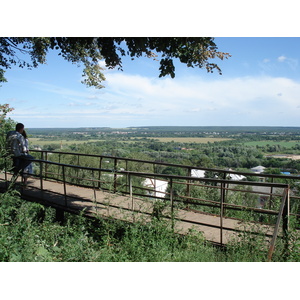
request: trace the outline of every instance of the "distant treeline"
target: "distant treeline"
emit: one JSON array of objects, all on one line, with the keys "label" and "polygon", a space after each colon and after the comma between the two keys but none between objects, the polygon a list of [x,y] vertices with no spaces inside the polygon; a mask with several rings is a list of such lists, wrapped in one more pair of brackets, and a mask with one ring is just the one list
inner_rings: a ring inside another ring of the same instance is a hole
[{"label": "distant treeline", "polygon": [[99,127],[92,127],[70,128],[29,128],[30,133],[36,135],[58,135],[77,132],[96,133],[102,132],[105,133],[119,133],[123,132],[132,133],[165,133],[163,132],[180,134],[189,133],[221,133],[236,134],[240,133],[259,134],[300,134],[300,127],[278,127],[256,126],[148,126],[146,127],[135,127],[121,128]]}]

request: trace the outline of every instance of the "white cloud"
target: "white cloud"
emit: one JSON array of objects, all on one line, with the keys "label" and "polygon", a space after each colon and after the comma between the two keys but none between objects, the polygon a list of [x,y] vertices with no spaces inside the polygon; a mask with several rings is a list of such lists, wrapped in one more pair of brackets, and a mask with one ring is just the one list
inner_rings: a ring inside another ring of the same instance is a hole
[{"label": "white cloud", "polygon": [[283,56],[278,57],[277,60],[278,62],[283,63],[287,63],[289,67],[293,70],[295,70],[297,68],[298,64],[298,59],[290,58],[286,57],[282,55]]},{"label": "white cloud", "polygon": [[294,96],[300,92],[300,87],[299,83],[287,78],[259,77],[245,77],[229,79],[223,79],[207,81],[199,77],[187,77],[184,79],[154,79],[150,78],[124,75],[120,74],[112,78],[108,77],[108,83],[113,82],[113,89],[108,92],[113,94],[115,90],[122,90],[122,94],[116,93],[117,97],[126,96],[126,98],[119,98],[127,103],[136,102],[138,98],[136,98],[139,94],[144,104],[153,105],[153,104],[161,106],[165,103],[171,106],[177,106],[197,104],[213,106],[224,106],[231,107],[237,104],[247,103],[252,100],[258,98],[267,98],[274,97],[280,93],[284,95],[287,93],[292,98],[284,99],[288,101],[294,101]]},{"label": "white cloud", "polygon": [[[262,118],[271,125],[276,119],[276,114],[285,111],[285,114],[293,114],[293,110],[298,104],[298,96],[300,92],[300,83],[287,78],[259,77],[246,77],[230,79],[223,79],[208,81],[200,77],[187,77],[183,79],[165,79],[149,78],[138,76],[131,76],[116,73],[108,77],[108,86],[113,86],[113,89],[106,90],[110,96],[114,93],[115,101],[119,100],[117,106],[107,113],[113,115],[124,114],[128,114],[132,116],[149,116],[155,118],[160,118],[163,123],[165,119],[173,123],[168,125],[176,125],[179,121],[183,125],[189,125],[189,121],[201,125],[207,125],[200,122],[203,120],[213,126],[217,119],[219,123],[228,122],[226,115],[231,117],[230,123],[238,126],[240,121],[255,125],[255,118]],[[236,115],[243,115],[245,119],[237,119]],[[208,116],[215,118],[208,121]],[[281,97],[277,97],[280,93]]]},{"label": "white cloud", "polygon": [[287,57],[286,57],[282,55],[283,56],[280,56],[276,59],[280,62],[283,62],[287,60]]},{"label": "white cloud", "polygon": [[67,90],[51,86],[50,91],[56,95],[58,91],[71,100],[60,105],[50,105],[46,111],[37,108],[33,110],[26,109],[13,111],[18,120],[24,120],[29,123],[29,127],[42,127],[40,123],[43,118],[47,121],[47,127],[101,126],[120,127],[133,126],[172,125],[265,125],[298,126],[298,112],[300,89],[300,83],[291,79],[280,77],[244,77],[225,79],[222,76],[214,80],[208,80],[198,76],[171,79],[167,78],[152,78],[140,76],[127,75],[123,73],[111,72],[107,77],[106,89],[101,90],[91,89],[87,92]]}]

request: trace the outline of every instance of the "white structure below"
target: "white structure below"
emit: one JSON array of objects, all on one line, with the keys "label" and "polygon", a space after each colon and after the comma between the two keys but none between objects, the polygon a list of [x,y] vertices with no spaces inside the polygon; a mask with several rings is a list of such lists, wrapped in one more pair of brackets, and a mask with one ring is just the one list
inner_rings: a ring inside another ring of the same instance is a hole
[{"label": "white structure below", "polygon": [[192,169],[191,171],[191,175],[192,177],[203,178],[205,177],[205,172],[204,170],[196,169]]},{"label": "white structure below", "polygon": [[168,182],[166,181],[150,178],[146,178],[146,179],[143,183],[144,186],[148,188],[153,189],[153,191],[148,191],[148,194],[159,198],[165,198],[165,193],[167,189],[168,185]]},{"label": "white structure below", "polygon": [[242,175],[232,174],[229,175],[230,179],[230,180],[239,181],[244,180],[242,179],[246,179],[246,177]]},{"label": "white structure below", "polygon": [[266,168],[262,166],[256,166],[258,167],[251,168],[251,171],[255,173],[259,173],[257,174],[263,173]]}]

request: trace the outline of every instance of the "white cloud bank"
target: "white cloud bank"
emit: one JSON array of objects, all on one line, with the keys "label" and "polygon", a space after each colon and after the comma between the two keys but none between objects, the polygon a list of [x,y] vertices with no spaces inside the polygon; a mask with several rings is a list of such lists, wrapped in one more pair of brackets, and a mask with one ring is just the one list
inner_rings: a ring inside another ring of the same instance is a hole
[{"label": "white cloud bank", "polygon": [[[106,88],[101,90],[87,90],[78,92],[62,89],[64,100],[63,109],[54,106],[50,107],[46,115],[42,112],[34,114],[16,112],[17,117],[27,123],[29,127],[41,127],[40,120],[44,116],[47,120],[47,127],[107,126],[112,127],[147,126],[163,125],[168,126],[182,125],[193,126],[237,125],[244,126],[299,126],[299,109],[300,82],[286,78],[276,77],[244,77],[227,79],[223,77],[213,80],[208,80],[201,77],[190,77],[170,79],[166,78],[160,79],[129,75],[118,72],[107,74]],[[53,94],[57,94],[60,89],[54,89]]]}]

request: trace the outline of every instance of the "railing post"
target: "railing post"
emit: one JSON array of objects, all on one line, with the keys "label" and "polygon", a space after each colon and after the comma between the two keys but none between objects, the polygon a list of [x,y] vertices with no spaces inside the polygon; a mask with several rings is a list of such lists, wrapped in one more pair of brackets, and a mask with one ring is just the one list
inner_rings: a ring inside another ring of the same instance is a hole
[{"label": "railing post", "polygon": [[289,228],[289,222],[290,204],[290,187],[288,187],[287,192],[285,204],[283,212],[283,228],[284,246],[284,256],[286,260],[289,254],[289,242],[288,238]]},{"label": "railing post", "polygon": [[174,230],[174,206],[173,191],[173,180],[174,179],[170,178],[170,196],[171,212],[171,223],[172,221],[171,225],[173,232]]},{"label": "railing post", "polygon": [[221,185],[221,191],[220,208],[220,243],[222,246],[223,242],[223,225],[224,209],[224,203],[225,187],[225,182],[222,182]]},{"label": "railing post", "polygon": [[[60,165],[59,165],[58,166],[58,170],[57,174],[58,176],[58,180],[60,177],[60,173],[59,175],[60,169]],[[59,152],[59,164],[61,163],[61,155]]]},{"label": "railing post", "polygon": [[[79,182],[79,168],[77,168],[77,176],[76,174],[77,178],[77,185]],[[77,156],[77,166],[79,166],[80,161],[80,157],[78,154]]]},{"label": "railing post", "polygon": [[132,174],[128,173],[129,188],[129,192],[131,201],[131,206],[132,212],[134,211],[134,207],[133,196],[132,179],[131,175]]},{"label": "railing post", "polygon": [[40,165],[40,188],[42,192],[43,190],[43,163],[41,160]]},{"label": "railing post", "polygon": [[67,200],[66,185],[65,171],[65,167],[63,164],[62,166],[63,179],[64,193],[65,205],[67,208]]},{"label": "railing post", "polygon": [[[223,216],[225,216],[226,208],[224,204],[225,204],[226,195],[226,191],[225,187],[226,187],[225,181],[222,188],[223,205]],[[227,174],[225,171],[223,174],[223,179],[226,180]]]},{"label": "railing post", "polygon": [[99,190],[101,187],[101,176],[102,162],[103,157],[100,157],[99,169],[98,186]]},{"label": "railing post", "polygon": [[[289,196],[288,197],[289,191],[289,189],[285,189],[278,214],[276,223],[272,239],[270,243],[269,251],[268,252],[268,256],[267,260],[270,261],[272,260],[272,256],[275,249],[275,243],[277,238],[280,222],[282,217],[284,218],[282,219],[287,219],[283,217],[284,212],[286,209]],[[283,222],[284,225],[284,220]],[[285,237],[286,239],[286,236]],[[287,242],[287,239],[286,240]]]},{"label": "railing post", "polygon": [[[272,202],[273,198],[272,200],[273,196],[272,198],[273,192],[273,188],[271,185],[270,190],[270,195],[271,193],[269,200],[269,208],[271,211],[272,207]],[[274,183],[274,177],[271,177],[271,183]]]},{"label": "railing post", "polygon": [[[128,191],[129,185],[128,178],[130,177],[126,176],[126,193]],[[125,163],[125,170],[128,171],[128,161],[126,158]]]},{"label": "railing post", "polygon": [[[42,161],[43,159],[47,161],[48,160],[48,156],[46,151],[45,153],[43,150],[41,157]],[[48,169],[48,164],[46,164],[45,167],[45,176],[47,179]]]},{"label": "railing post", "polygon": [[283,231],[284,235],[287,235],[289,228],[289,221],[290,203],[290,192],[289,194],[290,189],[288,187],[287,192],[285,204],[283,211]]},{"label": "railing post", "polygon": [[114,164],[114,193],[116,193],[117,189],[117,175],[116,170],[117,172],[117,160],[115,157]]},{"label": "railing post", "polygon": [[[191,180],[187,180],[187,197],[190,197],[190,186]],[[190,177],[191,177],[191,168],[188,168],[188,172],[187,176]],[[187,205],[187,208],[189,208],[189,205]]]},{"label": "railing post", "polygon": [[96,201],[96,194],[95,183],[94,170],[92,170],[92,179],[93,185],[94,197],[95,203]]}]

